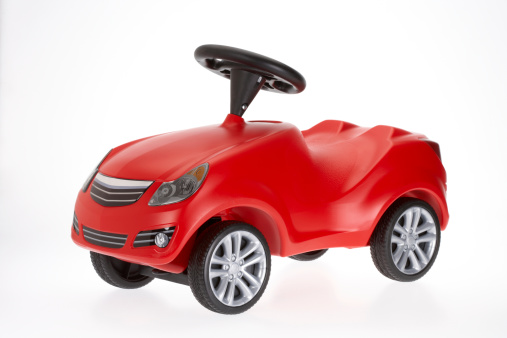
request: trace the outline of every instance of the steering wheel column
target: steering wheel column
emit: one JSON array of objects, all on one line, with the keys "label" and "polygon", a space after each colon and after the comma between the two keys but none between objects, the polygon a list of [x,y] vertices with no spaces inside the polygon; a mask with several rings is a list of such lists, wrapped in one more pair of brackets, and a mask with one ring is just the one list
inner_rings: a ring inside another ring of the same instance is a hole
[{"label": "steering wheel column", "polygon": [[233,69],[230,74],[231,84],[230,109],[230,113],[241,117],[251,103],[266,81],[266,80],[263,76],[240,69]]}]

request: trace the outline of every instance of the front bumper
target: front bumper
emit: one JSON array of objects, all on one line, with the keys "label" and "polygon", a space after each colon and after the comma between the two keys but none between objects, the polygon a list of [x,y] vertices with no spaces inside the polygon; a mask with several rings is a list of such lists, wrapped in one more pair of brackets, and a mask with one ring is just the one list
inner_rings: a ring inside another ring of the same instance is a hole
[{"label": "front bumper", "polygon": [[[187,240],[181,218],[182,210],[181,205],[177,206],[172,205],[156,207],[147,206],[149,199],[156,190],[160,184],[154,183],[136,203],[127,206],[105,207],[93,201],[88,191],[84,193],[80,191],[75,204],[75,214],[78,225],[78,232],[71,226],[72,239],[78,245],[88,250],[115,257],[132,263],[151,266],[155,268],[176,273],[182,272],[186,268],[186,264],[178,263],[172,263],[178,256]],[[174,230],[169,243],[165,248],[160,248],[155,245],[143,246],[139,247],[138,241],[135,245],[136,238],[139,234],[149,231],[168,229]],[[107,242],[119,243],[114,245]]]}]

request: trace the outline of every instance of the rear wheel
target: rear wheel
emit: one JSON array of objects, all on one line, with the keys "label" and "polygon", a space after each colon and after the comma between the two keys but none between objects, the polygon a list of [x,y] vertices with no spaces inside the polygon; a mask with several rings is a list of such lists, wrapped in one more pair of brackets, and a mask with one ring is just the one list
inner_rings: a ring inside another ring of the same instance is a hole
[{"label": "rear wheel", "polygon": [[212,311],[225,314],[236,314],[246,311],[255,304],[262,295],[269,280],[271,260],[269,248],[263,235],[254,227],[244,223],[233,221],[220,222],[205,230],[197,239],[188,267],[189,284],[196,299],[205,307]]},{"label": "rear wheel", "polygon": [[93,252],[90,252],[91,260],[95,270],[100,277],[106,282],[116,287],[127,289],[132,289],[139,288],[146,285],[151,282],[154,278],[141,275],[139,272],[139,265],[130,263],[108,256]]},{"label": "rear wheel", "polygon": [[438,253],[440,242],[440,224],[435,212],[427,203],[416,199],[401,199],[390,208],[382,218],[372,236],[370,243],[370,252],[375,265],[383,275],[394,280],[408,282],[417,280],[426,274],[433,264]]},{"label": "rear wheel", "polygon": [[322,250],[317,250],[299,254],[291,256],[288,257],[299,261],[312,261],[322,256],[326,253],[328,249],[320,249]]}]

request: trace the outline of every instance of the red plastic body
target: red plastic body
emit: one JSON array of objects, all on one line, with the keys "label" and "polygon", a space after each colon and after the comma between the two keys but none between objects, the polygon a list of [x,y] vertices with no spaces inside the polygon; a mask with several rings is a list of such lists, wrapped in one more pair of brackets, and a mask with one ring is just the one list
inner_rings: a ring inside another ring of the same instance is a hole
[{"label": "red plastic body", "polygon": [[[217,216],[225,220],[241,220],[258,228],[266,238],[273,255],[287,256],[324,248],[341,247],[353,248],[367,246],[371,235],[381,216],[394,201],[401,197],[416,197],[429,203],[437,213],[442,230],[447,226],[448,212],[445,198],[446,188],[446,173],[434,149],[422,140],[425,136],[386,126],[364,128],[340,121],[325,121],[302,133],[294,125],[273,121],[256,121],[246,122],[240,117],[229,114],[223,124],[164,134],[135,141],[115,148],[100,166],[99,171],[108,176],[126,179],[155,181],[137,202],[131,205],[118,207],[104,207],[93,201],[88,191],[79,193],[75,207],[80,229],[85,225],[101,231],[130,235],[122,249],[111,249],[90,244],[72,230],[72,240],[82,247],[127,261],[154,267],[161,270],[177,273],[184,271],[198,230],[211,217]],[[176,179],[202,163],[209,163],[209,171],[200,189],[187,200],[164,206],[147,206],[150,198],[162,183]],[[162,249],[155,246],[136,248],[132,246],[135,236],[141,231],[161,228],[176,225],[176,230],[168,246]]]}]

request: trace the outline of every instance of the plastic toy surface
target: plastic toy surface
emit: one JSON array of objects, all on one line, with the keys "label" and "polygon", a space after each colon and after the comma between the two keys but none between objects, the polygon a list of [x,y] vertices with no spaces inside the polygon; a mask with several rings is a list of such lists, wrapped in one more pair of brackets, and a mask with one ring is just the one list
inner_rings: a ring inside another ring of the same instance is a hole
[{"label": "plastic toy surface", "polygon": [[92,262],[97,272],[107,282],[120,288],[138,288],[157,278],[189,285],[198,301],[212,311],[230,314],[240,313],[253,306],[261,296],[268,282],[272,254],[306,261],[321,257],[328,248],[339,247],[355,248],[369,245],[375,266],[386,277],[401,281],[413,281],[423,276],[431,267],[438,253],[441,232],[449,221],[446,200],[446,175],[440,157],[439,145],[422,135],[387,126],[364,128],[343,121],[326,120],[303,132],[288,123],[273,121],[246,121],[241,117],[260,89],[283,93],[300,93],[306,86],[303,76],[293,69],[275,60],[240,49],[215,45],[203,45],[195,51],[195,60],[210,70],[231,80],[231,111],[223,123],[150,137],[125,144],[111,150],[88,178],[77,198],[71,237],[75,243],[91,251]]}]

